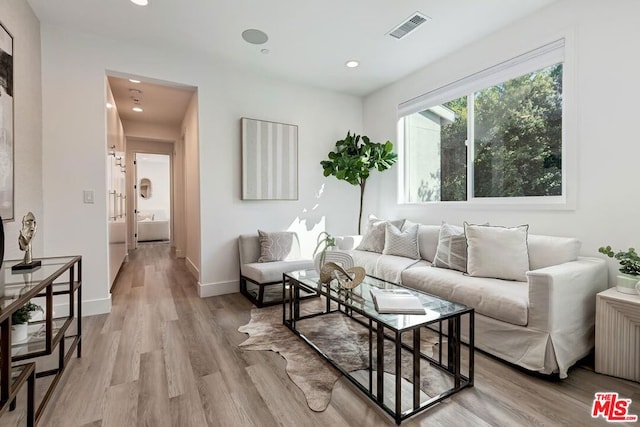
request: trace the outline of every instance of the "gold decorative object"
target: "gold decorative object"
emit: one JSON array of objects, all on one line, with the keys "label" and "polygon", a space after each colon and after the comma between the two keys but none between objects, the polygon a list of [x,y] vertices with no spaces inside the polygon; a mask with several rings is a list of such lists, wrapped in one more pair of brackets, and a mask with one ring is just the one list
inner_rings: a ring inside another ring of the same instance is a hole
[{"label": "gold decorative object", "polygon": [[366,275],[364,268],[360,267],[353,267],[346,270],[341,266],[333,262],[328,262],[322,266],[320,273],[320,283],[329,284],[332,280],[336,279],[340,287],[346,289],[353,289],[359,285],[364,279]]}]

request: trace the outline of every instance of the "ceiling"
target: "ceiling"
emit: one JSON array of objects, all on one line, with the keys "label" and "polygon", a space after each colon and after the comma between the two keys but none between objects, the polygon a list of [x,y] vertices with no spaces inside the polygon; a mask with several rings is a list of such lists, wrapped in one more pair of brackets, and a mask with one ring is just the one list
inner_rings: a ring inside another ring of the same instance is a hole
[{"label": "ceiling", "polygon": [[[122,121],[132,121],[180,127],[194,92],[196,88],[164,84],[160,84],[144,81],[133,83],[126,78],[109,76],[108,80],[113,94],[119,116]],[[132,110],[135,104],[133,98],[139,99],[139,106],[143,108],[143,112],[136,112]]]},{"label": "ceiling", "polygon": [[[147,7],[136,6],[127,0],[28,0],[41,22],[95,34],[128,43],[193,52],[284,79],[360,96],[368,94],[446,55],[557,0],[328,0],[312,2],[295,0],[261,1],[239,0],[150,0]],[[397,40],[385,34],[417,11],[432,18],[404,39]],[[251,28],[260,29],[270,36],[265,45],[249,45],[240,37],[243,30]],[[343,65],[350,59],[358,59],[362,65],[350,70]],[[260,53],[263,48],[270,49],[268,54]]]}]

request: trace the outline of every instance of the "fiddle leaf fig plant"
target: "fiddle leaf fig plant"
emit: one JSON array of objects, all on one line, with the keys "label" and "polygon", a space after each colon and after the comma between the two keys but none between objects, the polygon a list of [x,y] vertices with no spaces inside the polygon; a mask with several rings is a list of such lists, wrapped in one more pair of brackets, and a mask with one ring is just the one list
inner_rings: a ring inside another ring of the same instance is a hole
[{"label": "fiddle leaf fig plant", "polygon": [[325,177],[332,175],[340,180],[344,180],[352,185],[360,187],[360,205],[358,221],[358,234],[360,234],[363,202],[364,193],[367,179],[372,169],[382,172],[390,168],[397,160],[397,154],[393,152],[393,144],[389,141],[382,143],[375,143],[370,141],[369,137],[353,134],[349,131],[344,139],[336,142],[334,151],[328,152],[328,159],[320,162],[323,168]]},{"label": "fiddle leaf fig plant", "polygon": [[610,245],[605,247],[600,247],[598,251],[601,253],[606,255],[619,261],[621,268],[618,270],[622,273],[636,276],[640,276],[640,257],[634,248],[630,248],[626,251],[622,251],[614,252]]}]

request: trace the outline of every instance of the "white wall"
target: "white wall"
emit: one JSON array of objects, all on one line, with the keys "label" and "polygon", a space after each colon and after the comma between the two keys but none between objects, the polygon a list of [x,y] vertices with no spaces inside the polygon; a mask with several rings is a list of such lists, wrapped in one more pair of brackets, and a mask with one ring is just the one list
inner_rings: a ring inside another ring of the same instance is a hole
[{"label": "white wall", "polygon": [[[105,167],[104,78],[106,69],[194,86],[198,88],[198,117],[201,231],[199,235],[200,295],[210,295],[238,290],[237,236],[242,233],[255,233],[257,229],[278,230],[297,225],[301,231],[312,230],[326,222],[327,228],[336,234],[353,233],[355,229],[358,189],[333,178],[324,178],[319,163],[338,139],[343,137],[348,129],[359,132],[362,128],[362,103],[359,98],[289,83],[230,68],[203,55],[160,51],[48,26],[42,26],[43,117],[46,139],[44,146],[44,166],[46,223],[51,225],[46,245],[48,252],[83,254],[84,258],[84,295],[95,311],[108,309],[107,262],[106,250],[107,244],[104,198],[97,194],[95,205],[82,205],[82,190],[88,188],[105,191]],[[291,202],[244,202],[240,200],[240,117],[248,117],[297,124],[299,128],[300,159],[299,200]]]},{"label": "white wall", "polygon": [[183,179],[185,192],[184,191],[185,245],[185,261],[187,266],[196,279],[200,280],[201,260],[201,212],[199,142],[198,101],[198,96],[196,92],[192,97],[181,126],[184,151],[184,175]]},{"label": "white wall", "polygon": [[161,141],[177,141],[180,137],[180,128],[177,126],[163,125],[155,123],[148,123],[128,120],[124,120],[123,125],[126,138],[127,137],[131,137],[149,139]]},{"label": "white wall", "polygon": [[0,4],[0,20],[4,27],[13,35],[14,96],[14,216],[15,220],[5,223],[5,259],[21,259],[25,254],[19,250],[17,242],[23,216],[29,211],[33,212],[38,223],[38,231],[32,243],[33,255],[38,258],[44,256],[44,243],[48,230],[44,220],[42,196],[42,104],[40,24],[27,2],[20,0],[2,0]]},{"label": "white wall", "polygon": [[[583,255],[597,255],[598,246],[610,244],[616,249],[640,246],[640,226],[637,218],[640,207],[638,187],[638,160],[640,156],[640,144],[637,140],[637,95],[640,91],[640,57],[633,46],[640,40],[640,27],[637,22],[640,11],[640,2],[629,0],[609,2],[565,0],[491,35],[367,97],[364,102],[364,128],[371,137],[396,141],[396,107],[402,102],[539,46],[562,35],[567,35],[567,79],[574,90],[566,98],[568,113],[567,133],[577,147],[576,209],[562,211],[538,209],[522,209],[454,207],[446,204],[402,205],[397,204],[397,170],[374,179],[370,188],[374,196],[369,199],[368,209],[388,217],[404,217],[428,223],[450,222],[460,224],[464,221],[509,225],[529,223],[531,233],[576,236],[583,241]],[[616,270],[616,264],[611,262],[611,277]]]}]

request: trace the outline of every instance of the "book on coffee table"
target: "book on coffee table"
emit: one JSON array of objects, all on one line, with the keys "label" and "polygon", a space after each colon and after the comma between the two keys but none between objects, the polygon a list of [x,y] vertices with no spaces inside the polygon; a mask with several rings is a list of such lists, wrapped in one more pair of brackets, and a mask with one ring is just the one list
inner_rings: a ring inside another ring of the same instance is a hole
[{"label": "book on coffee table", "polygon": [[401,289],[382,289],[372,288],[370,291],[376,310],[382,314],[426,314],[425,308],[422,305],[419,298],[407,290]]}]

